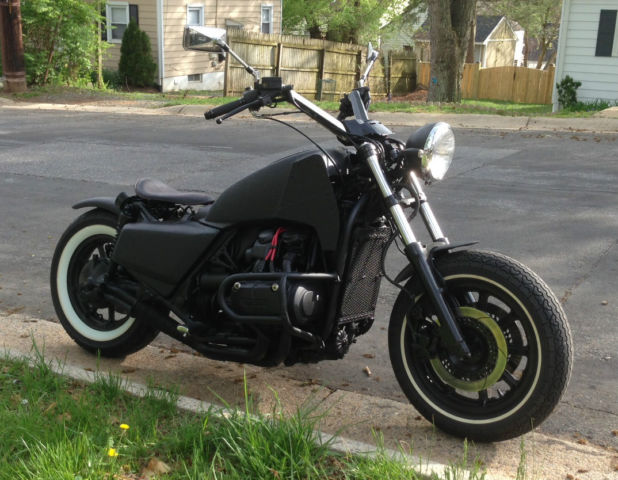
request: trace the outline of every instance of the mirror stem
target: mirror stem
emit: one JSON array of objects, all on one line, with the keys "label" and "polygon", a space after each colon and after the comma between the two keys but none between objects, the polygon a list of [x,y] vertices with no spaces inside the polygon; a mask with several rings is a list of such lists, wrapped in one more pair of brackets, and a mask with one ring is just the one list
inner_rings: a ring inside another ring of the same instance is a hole
[{"label": "mirror stem", "polygon": [[222,50],[229,54],[244,67],[246,71],[254,77],[256,81],[260,81],[260,73],[252,67],[245,62],[240,56],[233,51],[225,41],[217,39],[215,42]]}]

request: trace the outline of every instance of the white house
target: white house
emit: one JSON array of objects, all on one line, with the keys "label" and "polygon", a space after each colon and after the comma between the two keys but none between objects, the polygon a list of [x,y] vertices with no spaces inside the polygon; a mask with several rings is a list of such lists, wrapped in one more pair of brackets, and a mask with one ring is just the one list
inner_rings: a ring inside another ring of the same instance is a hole
[{"label": "white house", "polygon": [[[480,63],[481,68],[487,68],[503,66],[514,66],[517,42],[518,38],[513,29],[511,23],[507,21],[505,16],[494,16],[476,15],[476,27],[474,57],[474,63]],[[430,27],[430,22],[428,18],[414,36],[417,60],[428,62],[431,58]]]},{"label": "white house", "polygon": [[[577,92],[578,101],[593,101],[597,100],[618,101],[618,31],[617,27],[618,7],[618,0],[564,0],[558,46],[558,52],[555,79],[558,83],[567,75],[582,83]],[[558,108],[556,87],[553,94],[554,112]]]}]

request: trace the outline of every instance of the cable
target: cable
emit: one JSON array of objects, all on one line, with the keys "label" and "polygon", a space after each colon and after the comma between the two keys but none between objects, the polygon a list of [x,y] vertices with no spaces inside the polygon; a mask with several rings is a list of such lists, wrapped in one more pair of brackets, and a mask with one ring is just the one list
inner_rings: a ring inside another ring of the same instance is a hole
[{"label": "cable", "polygon": [[[382,274],[386,280],[400,290],[408,295],[414,303],[415,299],[408,290],[407,290],[401,285],[395,282],[395,280],[388,276],[386,272],[385,265],[385,261],[388,250],[392,244],[394,240],[398,237],[398,233],[394,232],[389,239],[383,251],[381,259],[381,268]],[[392,230],[392,224],[391,227]]]},{"label": "cable", "polygon": [[268,119],[286,126],[292,129],[303,136],[318,148],[327,158],[336,170],[342,182],[344,181],[343,173],[335,161],[329,153],[321,146],[315,141],[306,134],[299,129],[288,123],[279,119],[273,118],[276,115],[281,115],[301,113],[302,112],[285,112],[277,114],[257,116],[256,118]]},{"label": "cable", "polygon": [[[386,244],[381,257],[381,268],[383,276],[386,280],[397,288],[404,292],[415,302],[415,299],[404,287],[395,282],[395,280],[388,276],[386,272],[385,263],[386,256],[389,248],[395,241],[396,248],[407,258],[406,254],[399,244],[399,234],[393,225],[391,220],[389,218],[389,221],[392,233]],[[411,216],[407,218],[410,222],[417,214],[420,207],[420,199],[417,193],[407,185],[394,185],[407,189],[415,199],[415,206]]]}]

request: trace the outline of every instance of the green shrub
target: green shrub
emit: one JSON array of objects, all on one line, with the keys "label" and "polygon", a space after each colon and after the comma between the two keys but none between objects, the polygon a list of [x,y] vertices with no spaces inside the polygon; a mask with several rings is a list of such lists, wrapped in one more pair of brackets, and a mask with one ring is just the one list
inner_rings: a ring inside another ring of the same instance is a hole
[{"label": "green shrub", "polygon": [[100,44],[97,23],[102,19],[95,3],[78,0],[37,0],[33,1],[21,2],[21,10],[27,81],[31,84],[41,85],[52,84],[82,85],[84,81],[88,81],[97,49]]},{"label": "green shrub", "polygon": [[[106,88],[118,89],[122,87],[122,81],[119,74],[118,70],[103,69],[102,73],[103,79],[104,84]],[[97,79],[98,75],[96,70],[90,72],[90,78],[93,85],[97,85]]]},{"label": "green shrub", "polygon": [[151,52],[150,40],[145,32],[140,30],[136,22],[132,20],[124,32],[121,47],[121,54],[118,71],[120,80],[123,85],[136,86],[142,87],[149,86],[153,84],[156,65],[153,59]]},{"label": "green shrub", "polygon": [[611,107],[618,106],[618,102],[614,101],[610,101],[598,99],[590,102],[584,102],[578,101],[569,107],[564,109],[565,111],[570,112],[595,112],[604,110]]},{"label": "green shrub", "polygon": [[561,106],[565,109],[571,109],[577,105],[577,90],[583,83],[576,81],[567,74],[562,80],[562,81],[556,84],[558,96],[558,101]]}]

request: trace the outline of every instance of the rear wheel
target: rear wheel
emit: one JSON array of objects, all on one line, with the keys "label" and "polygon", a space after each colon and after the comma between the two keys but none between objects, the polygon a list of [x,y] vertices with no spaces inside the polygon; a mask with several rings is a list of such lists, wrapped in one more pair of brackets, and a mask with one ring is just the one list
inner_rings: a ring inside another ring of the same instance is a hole
[{"label": "rear wheel", "polygon": [[100,210],[93,210],[77,218],[63,234],[57,246],[52,260],[51,277],[51,288],[53,303],[60,322],[69,335],[81,346],[90,351],[99,351],[104,356],[117,357],[132,353],[142,348],[152,341],[158,332],[142,320],[131,317],[128,312],[119,310],[100,296],[92,280],[100,278],[107,272],[116,234],[116,217],[110,213]]},{"label": "rear wheel", "polygon": [[554,409],[566,387],[570,375],[572,350],[570,330],[564,313],[554,295],[538,276],[524,266],[504,256],[489,252],[458,252],[441,257],[437,266],[447,285],[448,293],[456,309],[460,329],[472,352],[471,358],[459,358],[440,346],[435,312],[428,299],[418,287],[416,280],[412,279],[398,298],[392,313],[389,328],[389,351],[395,374],[404,392],[414,406],[429,420],[448,433],[480,441],[499,441],[523,434],[540,424]]}]

